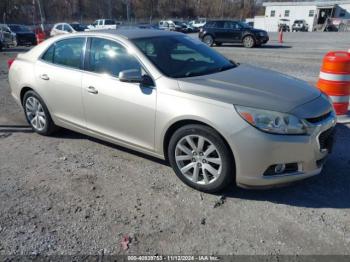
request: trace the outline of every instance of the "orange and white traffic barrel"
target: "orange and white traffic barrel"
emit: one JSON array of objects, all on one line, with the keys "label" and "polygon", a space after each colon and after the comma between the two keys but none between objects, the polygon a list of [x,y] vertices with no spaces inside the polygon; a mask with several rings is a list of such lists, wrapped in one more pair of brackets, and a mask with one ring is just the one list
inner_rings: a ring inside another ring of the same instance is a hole
[{"label": "orange and white traffic barrel", "polygon": [[317,82],[317,87],[325,93],[330,96],[333,102],[333,105],[338,116],[346,115],[349,114],[350,106],[349,108],[350,94],[350,53],[345,51],[334,51],[327,53],[323,60],[323,65],[322,65],[318,83]]}]

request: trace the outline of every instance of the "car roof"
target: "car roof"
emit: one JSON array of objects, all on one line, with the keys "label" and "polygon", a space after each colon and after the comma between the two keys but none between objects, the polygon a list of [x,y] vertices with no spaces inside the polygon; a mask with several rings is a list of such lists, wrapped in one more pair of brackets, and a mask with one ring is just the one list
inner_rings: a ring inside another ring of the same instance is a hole
[{"label": "car roof", "polygon": [[107,34],[111,35],[120,36],[124,38],[129,40],[133,39],[144,38],[152,37],[171,36],[184,36],[184,34],[175,32],[166,31],[150,29],[145,30],[143,29],[138,29],[134,28],[136,29],[111,29],[99,30],[89,31],[89,33],[103,34]]}]

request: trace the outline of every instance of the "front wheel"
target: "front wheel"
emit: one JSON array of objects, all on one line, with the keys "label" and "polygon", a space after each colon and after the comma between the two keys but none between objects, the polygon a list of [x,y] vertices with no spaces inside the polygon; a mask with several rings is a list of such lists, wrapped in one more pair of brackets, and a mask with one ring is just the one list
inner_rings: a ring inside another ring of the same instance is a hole
[{"label": "front wheel", "polygon": [[206,45],[211,46],[209,47],[213,46],[214,42],[214,40],[212,36],[210,35],[206,35],[205,37],[204,35],[203,41]]},{"label": "front wheel", "polygon": [[25,93],[23,100],[23,105],[25,116],[27,121],[35,132],[42,135],[49,135],[56,131],[57,128],[52,120],[48,110],[45,104],[41,98],[35,91],[29,91]]},{"label": "front wheel", "polygon": [[177,176],[186,184],[200,191],[212,193],[219,192],[234,182],[234,163],[231,151],[221,137],[216,131],[209,127],[201,125],[188,125],[179,129],[175,132],[170,140],[168,150],[168,155],[169,161]]},{"label": "front wheel", "polygon": [[244,36],[243,43],[244,47],[249,48],[250,48],[254,47],[255,43],[255,39],[251,36],[246,36],[245,38]]}]

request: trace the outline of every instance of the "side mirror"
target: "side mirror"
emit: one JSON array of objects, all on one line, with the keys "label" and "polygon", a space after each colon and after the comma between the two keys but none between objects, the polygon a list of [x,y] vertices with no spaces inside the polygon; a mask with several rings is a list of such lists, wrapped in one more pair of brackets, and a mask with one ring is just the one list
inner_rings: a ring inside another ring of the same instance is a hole
[{"label": "side mirror", "polygon": [[135,69],[131,69],[129,70],[125,70],[120,72],[119,75],[119,80],[122,82],[141,83],[143,79],[142,80],[142,75],[140,70]]},{"label": "side mirror", "polygon": [[121,82],[138,83],[139,83],[146,86],[154,86],[154,83],[151,77],[147,75],[142,76],[141,71],[137,69],[132,69],[128,70],[125,70],[120,72],[119,75],[119,79]]}]

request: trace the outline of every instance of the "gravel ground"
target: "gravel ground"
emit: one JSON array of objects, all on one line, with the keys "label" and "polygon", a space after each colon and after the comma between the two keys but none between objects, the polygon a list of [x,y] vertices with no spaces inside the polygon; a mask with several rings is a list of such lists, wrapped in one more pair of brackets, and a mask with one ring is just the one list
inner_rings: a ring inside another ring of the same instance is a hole
[{"label": "gravel ground", "polygon": [[[230,188],[221,196],[201,193],[189,188],[179,181],[166,163],[141,154],[69,131],[64,130],[52,137],[42,137],[22,127],[25,123],[20,109],[10,96],[7,78],[7,57],[13,57],[19,50],[0,53],[0,255],[29,254],[61,255],[86,254],[262,254],[350,254],[350,138],[350,125],[338,125],[338,136],[334,151],[321,175],[286,188],[261,191]],[[322,57],[330,49],[349,49],[350,34],[332,33],[285,33],[285,44],[277,44],[277,35],[272,33],[269,45],[256,49],[247,49],[237,46],[224,46],[216,49],[228,57],[242,63],[249,63],[283,72],[315,83]],[[131,241],[128,250],[122,249],[121,240],[126,234]]]}]

